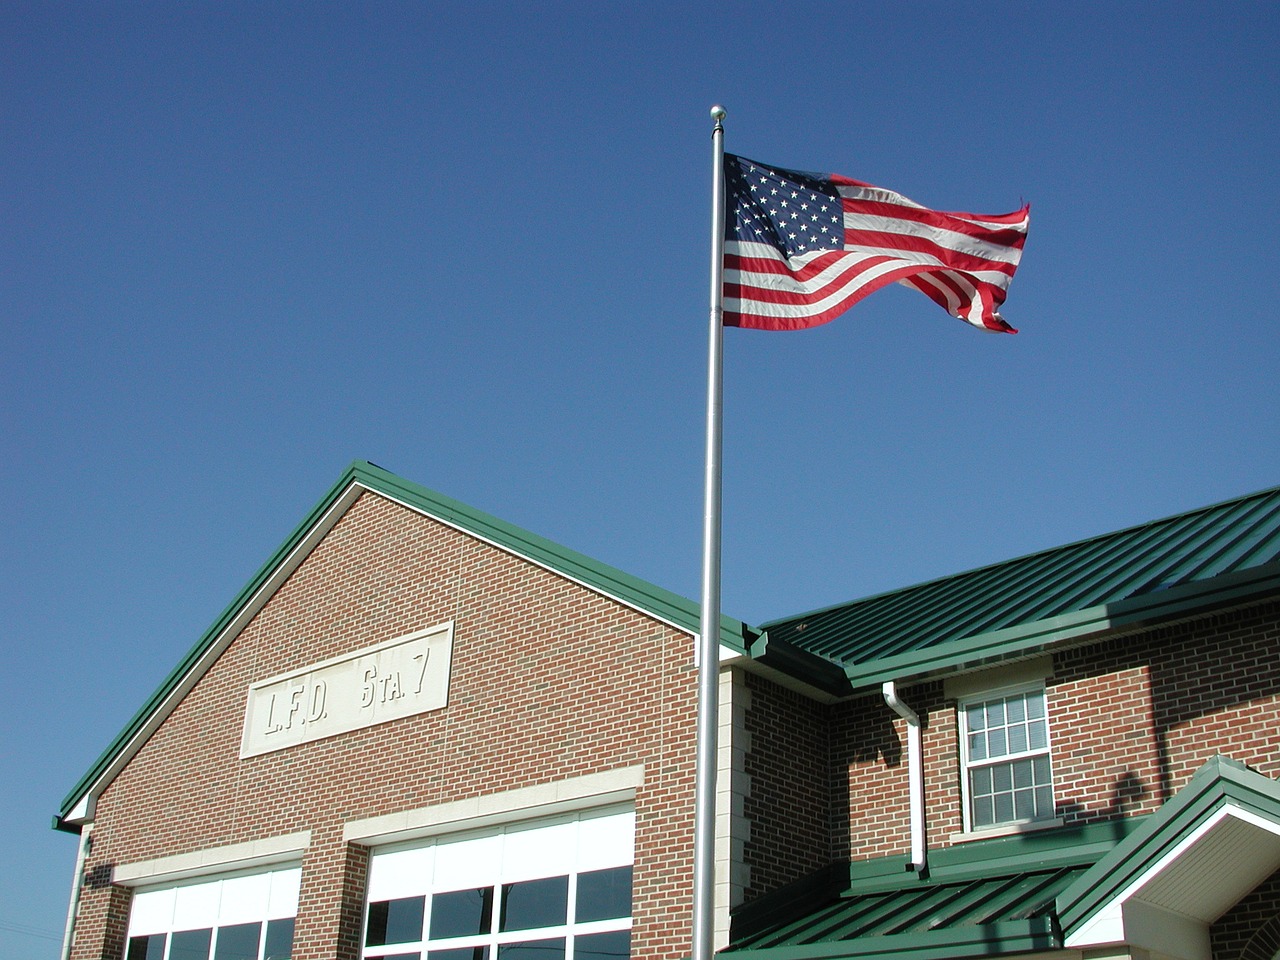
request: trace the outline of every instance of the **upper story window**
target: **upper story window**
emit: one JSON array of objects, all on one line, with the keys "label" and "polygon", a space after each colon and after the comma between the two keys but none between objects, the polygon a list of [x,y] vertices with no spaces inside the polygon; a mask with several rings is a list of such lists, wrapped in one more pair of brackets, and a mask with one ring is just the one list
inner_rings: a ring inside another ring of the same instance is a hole
[{"label": "upper story window", "polygon": [[622,960],[630,956],[634,812],[585,813],[531,825],[521,824],[457,838],[448,837],[410,847],[376,852],[371,859],[363,957],[369,960]]},{"label": "upper story window", "polygon": [[1051,772],[1049,728],[1044,686],[1038,685],[1032,688],[1009,690],[959,702],[959,709],[966,831],[1052,818],[1055,813]]},{"label": "upper story window", "polygon": [[130,914],[126,960],[287,960],[291,955],[301,869],[293,867],[235,876],[139,889],[134,896]]}]

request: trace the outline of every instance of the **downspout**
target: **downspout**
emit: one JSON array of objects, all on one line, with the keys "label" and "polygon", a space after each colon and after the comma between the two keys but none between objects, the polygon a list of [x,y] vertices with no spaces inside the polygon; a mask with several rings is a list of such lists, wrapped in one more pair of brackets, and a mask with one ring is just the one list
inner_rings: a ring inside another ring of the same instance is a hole
[{"label": "downspout", "polygon": [[898,697],[895,682],[887,681],[882,684],[882,693],[886,704],[908,723],[908,764],[911,842],[911,861],[907,868],[923,876],[927,871],[927,858],[925,842],[925,822],[922,745],[920,722],[919,716]]},{"label": "downspout", "polygon": [[79,844],[64,935],[61,960],[68,960],[71,954],[83,883],[86,858],[91,844],[92,821],[81,827]]}]

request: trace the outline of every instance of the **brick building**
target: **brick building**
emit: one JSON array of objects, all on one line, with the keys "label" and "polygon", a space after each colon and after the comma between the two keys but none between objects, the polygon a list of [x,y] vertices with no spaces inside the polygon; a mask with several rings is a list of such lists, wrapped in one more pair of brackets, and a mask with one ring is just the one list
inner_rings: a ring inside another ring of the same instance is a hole
[{"label": "brick building", "polygon": [[[366,464],[354,464],[174,670],[63,801],[55,825],[81,835],[71,957],[140,960],[551,960],[628,956],[667,960],[687,955],[691,894],[697,605]],[[945,958],[1006,955],[1271,960],[1280,946],[1280,488],[930,583],[759,626],[723,619],[716,926],[725,960],[814,960],[847,957]]]}]

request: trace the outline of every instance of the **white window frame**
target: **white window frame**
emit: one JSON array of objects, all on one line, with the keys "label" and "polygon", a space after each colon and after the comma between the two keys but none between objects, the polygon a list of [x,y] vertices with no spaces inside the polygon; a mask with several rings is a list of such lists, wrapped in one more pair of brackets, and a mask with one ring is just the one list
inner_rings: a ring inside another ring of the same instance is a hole
[{"label": "white window frame", "polygon": [[172,947],[173,934],[210,928],[209,958],[215,957],[219,929],[251,923],[260,923],[257,957],[261,960],[266,948],[268,922],[296,919],[300,889],[301,867],[294,864],[236,870],[214,875],[135,887],[123,957],[128,958],[131,943],[135,937],[165,935],[162,960],[168,960]]},{"label": "white window frame", "polygon": [[[489,948],[489,960],[497,960],[498,949],[505,944],[565,938],[567,960],[572,960],[574,938],[601,933],[631,933],[634,904],[625,917],[579,922],[575,915],[578,875],[601,870],[634,866],[635,813],[631,804],[568,813],[553,817],[511,822],[490,827],[383,846],[372,850],[361,932],[361,957],[365,960],[415,953],[424,956],[431,950]],[[430,940],[432,896],[466,888],[481,888],[568,876],[568,913],[564,924],[503,932],[498,929],[499,895],[492,899],[493,916],[488,933],[439,941]],[[373,945],[367,944],[371,904],[419,896],[425,897],[422,940]],[[509,851],[521,845],[525,852],[515,857]]]},{"label": "white window frame", "polygon": [[[987,689],[958,699],[956,708],[959,745],[963,828],[966,834],[987,834],[1013,831],[1039,826],[1049,826],[1057,823],[1052,736],[1052,728],[1046,684],[1041,681]],[[974,769],[995,767],[1001,764],[1044,756],[1049,766],[1050,808],[1046,813],[1029,818],[1006,820],[980,826],[974,826],[973,799],[971,795],[971,774]],[[969,753],[968,709],[976,704],[1013,696],[1022,696],[1038,693],[1044,703],[1045,747],[1014,752],[1007,752],[997,757],[988,757],[981,760],[970,760]]]}]

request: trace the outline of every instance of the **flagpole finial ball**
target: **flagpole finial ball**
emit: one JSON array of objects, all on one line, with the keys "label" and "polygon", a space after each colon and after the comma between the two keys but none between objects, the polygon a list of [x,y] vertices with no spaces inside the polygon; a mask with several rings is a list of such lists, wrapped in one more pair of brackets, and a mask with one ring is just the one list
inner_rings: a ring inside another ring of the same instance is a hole
[{"label": "flagpole finial ball", "polygon": [[711,118],[718,123],[724,120],[726,116],[726,110],[722,105],[716,104],[711,107],[710,114]]}]

